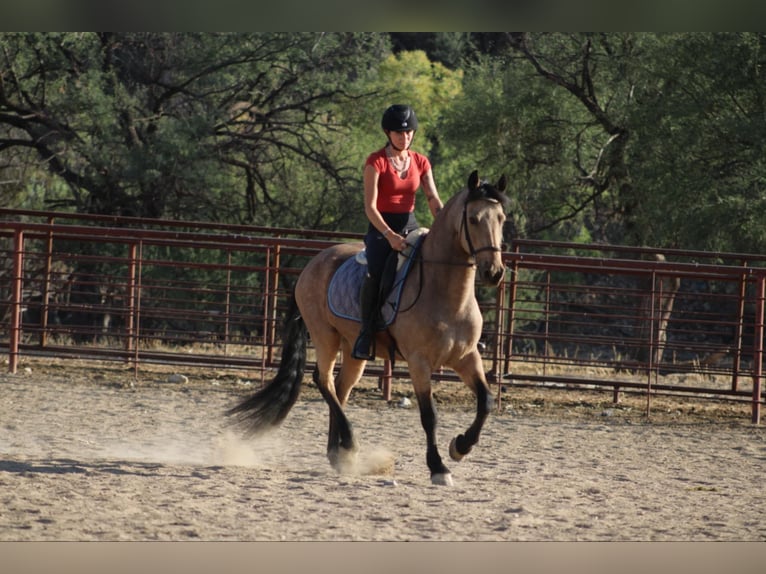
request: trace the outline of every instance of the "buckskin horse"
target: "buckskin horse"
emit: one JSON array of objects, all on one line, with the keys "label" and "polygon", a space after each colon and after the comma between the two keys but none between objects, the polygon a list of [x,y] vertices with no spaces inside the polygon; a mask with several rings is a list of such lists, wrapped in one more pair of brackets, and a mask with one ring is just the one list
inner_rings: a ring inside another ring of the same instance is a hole
[{"label": "buckskin horse", "polygon": [[[414,389],[426,438],[426,460],[433,484],[452,485],[452,478],[438,451],[436,433],[437,415],[432,397],[431,374],[444,366],[454,370],[475,395],[476,416],[466,431],[451,439],[448,455],[455,461],[461,460],[477,442],[493,401],[477,345],[481,334],[483,321],[475,294],[476,279],[487,285],[497,286],[503,278],[502,240],[507,200],[505,193],[506,179],[503,175],[495,185],[481,180],[475,170],[468,178],[467,187],[454,195],[437,215],[413,258],[410,271],[401,289],[400,309],[394,320],[377,333],[377,357],[406,361]],[[228,411],[252,435],[279,425],[293,406],[300,392],[306,361],[307,340],[310,335],[316,354],[316,367],[312,377],[329,407],[328,460],[341,473],[348,462],[353,461],[358,449],[350,423],[344,411],[352,389],[362,376],[367,361],[354,359],[351,351],[359,329],[358,321],[334,314],[328,302],[328,288],[334,275],[344,262],[358,254],[364,247],[359,243],[345,243],[326,248],[309,261],[297,280],[285,320],[281,361],[275,378],[263,388]],[[340,349],[343,358],[336,379],[332,376]]]}]

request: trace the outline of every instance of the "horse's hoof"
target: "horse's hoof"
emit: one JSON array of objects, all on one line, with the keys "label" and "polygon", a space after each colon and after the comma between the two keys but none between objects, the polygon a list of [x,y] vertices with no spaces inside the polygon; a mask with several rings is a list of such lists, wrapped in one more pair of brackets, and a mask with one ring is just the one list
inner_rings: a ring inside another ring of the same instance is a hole
[{"label": "horse's hoof", "polygon": [[431,476],[431,480],[432,484],[442,486],[454,486],[451,473],[447,472],[448,473],[436,473]]},{"label": "horse's hoof", "polygon": [[460,453],[457,449],[456,440],[457,442],[457,436],[450,441],[449,447],[449,454],[452,459],[456,461],[461,461],[465,455]]},{"label": "horse's hoof", "polygon": [[355,447],[350,449],[339,448],[339,449],[328,452],[328,459],[333,469],[340,474],[353,474],[356,472],[357,460],[357,448]]}]

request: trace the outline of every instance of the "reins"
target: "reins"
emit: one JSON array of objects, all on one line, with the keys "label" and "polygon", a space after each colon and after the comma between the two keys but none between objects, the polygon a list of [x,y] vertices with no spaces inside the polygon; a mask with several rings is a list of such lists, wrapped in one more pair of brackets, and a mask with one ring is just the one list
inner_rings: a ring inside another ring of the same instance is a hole
[{"label": "reins", "polygon": [[421,250],[418,250],[418,256],[419,272],[419,283],[418,290],[412,302],[409,306],[398,311],[400,313],[408,311],[414,307],[419,300],[422,293],[423,287],[423,276],[424,278],[423,269],[423,265],[424,261],[422,255]]},{"label": "reins", "polygon": [[[467,207],[468,201],[464,201],[461,219],[460,232],[464,233],[469,250],[469,256],[475,258],[476,255],[484,251],[501,252],[503,251],[502,247],[491,245],[475,248],[471,239],[467,223]],[[418,250],[419,261],[421,268],[423,263],[438,265],[456,266],[465,267],[476,267],[476,262],[466,262],[444,261],[428,259],[423,258],[422,250]],[[402,255],[405,257],[412,257],[409,255]]]},{"label": "reins", "polygon": [[[401,309],[399,312],[407,311],[413,307],[417,302],[422,294],[424,274],[423,268],[425,264],[455,266],[471,268],[477,267],[475,261],[471,262],[442,261],[423,258],[423,251],[422,246],[415,253],[419,267],[419,284],[417,293],[413,301],[407,308]],[[475,248],[471,239],[467,223],[467,207],[468,201],[465,201],[463,205],[460,232],[464,233],[469,249],[469,256],[473,258],[479,253],[485,251],[502,252],[502,248],[497,246],[491,245]],[[409,259],[413,255],[403,255]],[[423,240],[424,242],[428,240],[428,235]]]}]

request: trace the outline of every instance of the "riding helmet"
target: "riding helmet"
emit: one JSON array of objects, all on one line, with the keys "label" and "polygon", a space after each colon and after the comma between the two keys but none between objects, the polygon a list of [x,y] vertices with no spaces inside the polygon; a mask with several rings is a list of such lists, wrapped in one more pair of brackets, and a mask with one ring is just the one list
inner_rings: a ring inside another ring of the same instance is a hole
[{"label": "riding helmet", "polygon": [[386,109],[383,115],[381,123],[383,130],[388,131],[402,131],[417,130],[418,126],[418,122],[414,110],[409,105],[395,104]]}]

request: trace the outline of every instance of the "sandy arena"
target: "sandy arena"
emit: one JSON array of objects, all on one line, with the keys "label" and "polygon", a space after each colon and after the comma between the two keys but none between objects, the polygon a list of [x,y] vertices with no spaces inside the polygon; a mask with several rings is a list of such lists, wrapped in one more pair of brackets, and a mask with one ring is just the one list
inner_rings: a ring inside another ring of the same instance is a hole
[{"label": "sandy arena", "polygon": [[[431,486],[425,462],[425,441],[416,406],[401,408],[398,401],[412,391],[406,381],[395,382],[393,403],[386,403],[371,381],[354,390],[348,412],[362,450],[357,474],[337,475],[324,458],[328,410],[307,376],[301,397],[281,428],[266,440],[246,441],[228,427],[223,412],[256,387],[241,372],[184,372],[189,381],[168,383],[168,371],[143,371],[138,379],[118,365],[85,364],[71,361],[25,362],[15,375],[0,373],[0,540],[5,541],[653,541],[766,541],[766,442],[763,428],[750,425],[748,405],[656,398],[647,421],[643,397],[630,397],[613,406],[610,392],[511,390],[503,395],[505,408],[490,417],[477,448],[460,464],[447,459],[448,440],[471,424],[472,409],[457,383],[437,383],[435,390],[440,417],[439,445],[455,481],[454,487]],[[372,467],[383,474],[367,474]]]}]

